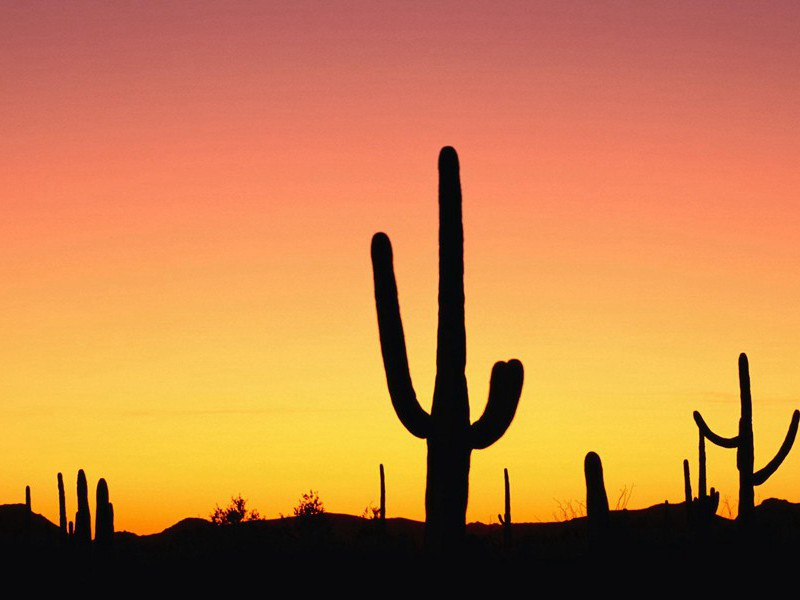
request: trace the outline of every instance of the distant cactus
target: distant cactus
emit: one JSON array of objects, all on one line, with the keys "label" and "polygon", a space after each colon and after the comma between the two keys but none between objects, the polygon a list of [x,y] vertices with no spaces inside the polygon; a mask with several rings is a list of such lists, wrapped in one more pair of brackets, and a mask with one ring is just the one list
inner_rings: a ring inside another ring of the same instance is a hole
[{"label": "distant cactus", "polygon": [[471,424],[465,371],[466,355],[464,296],[463,230],[458,156],[452,147],[444,147],[439,154],[439,311],[437,345],[436,375],[431,413],[425,412],[419,404],[411,380],[394,272],[392,246],[386,234],[378,233],[373,236],[371,248],[375,296],[382,354],[391,401],[399,419],[412,435],[427,440],[428,450],[427,467],[425,544],[430,551],[437,552],[459,547],[464,540],[468,494],[471,451],[488,447],[503,435],[514,417],[522,388],[523,368],[518,360],[496,363],[492,371],[488,403],[481,418]]},{"label": "distant cactus", "polygon": [[584,467],[587,492],[586,499],[586,506],[590,538],[596,542],[607,533],[610,519],[609,506],[604,483],[602,463],[599,455],[594,452],[590,452],[585,456]]},{"label": "distant cactus", "polygon": [[755,515],[754,502],[754,486],[761,485],[776,471],[788,454],[794,442],[800,420],[800,411],[794,411],[786,438],[775,456],[765,467],[754,473],[754,457],[752,415],[752,406],[748,358],[743,352],[739,357],[739,374],[741,409],[738,435],[731,438],[724,438],[714,433],[705,422],[700,413],[696,410],[693,415],[699,429],[703,436],[713,443],[724,448],[737,448],[737,467],[739,471],[739,511],[737,519],[741,524],[749,524]]},{"label": "distant cactus", "polygon": [[68,526],[68,534],[70,537],[74,535],[74,528],[73,521],[69,521]]},{"label": "distant cactus", "polygon": [[26,531],[29,535],[31,526],[32,520],[31,497],[30,486],[26,486],[25,493],[25,504],[26,508],[25,515],[25,523]]},{"label": "distant cactus", "polygon": [[380,514],[379,518],[382,526],[385,526],[386,512],[385,485],[385,480],[384,465],[380,464],[379,468],[380,480],[380,509],[379,507]]},{"label": "distant cactus", "polygon": [[89,544],[91,541],[91,519],[88,498],[88,487],[86,477],[84,472],[81,468],[78,473],[77,484],[77,494],[78,508],[75,519],[75,529],[74,533],[78,544]]},{"label": "distant cactus", "polygon": [[59,508],[59,527],[62,535],[67,536],[67,528],[66,507],[64,483],[62,473],[58,472],[57,477],[58,488]]},{"label": "distant cactus", "polygon": [[698,482],[698,496],[692,500],[692,504],[690,508],[690,516],[693,520],[702,524],[707,522],[715,515],[719,505],[719,492],[712,486],[710,490],[710,494],[707,495],[705,437],[699,429],[698,458],[699,465]]},{"label": "distant cactus", "polygon": [[112,541],[114,532],[113,513],[113,507],[109,500],[109,496],[108,487],[105,479],[102,478],[98,481],[96,493],[96,513],[95,536],[95,542],[99,544],[108,544]]},{"label": "distant cactus", "polygon": [[684,483],[684,495],[686,504],[689,505],[692,501],[692,493],[690,477],[689,463],[688,459],[684,459],[683,463]]},{"label": "distant cactus", "polygon": [[507,468],[504,468],[504,515],[498,514],[498,519],[503,527],[503,533],[504,545],[508,548],[511,543],[511,526],[512,522],[511,517],[511,511],[510,490],[509,477]]}]

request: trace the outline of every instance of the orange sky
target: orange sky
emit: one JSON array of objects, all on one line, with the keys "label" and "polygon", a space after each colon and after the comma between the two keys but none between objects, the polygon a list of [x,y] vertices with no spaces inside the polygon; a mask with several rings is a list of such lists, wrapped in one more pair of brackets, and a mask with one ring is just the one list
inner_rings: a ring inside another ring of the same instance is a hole
[{"label": "orange sky", "polygon": [[[497,445],[473,454],[469,519],[488,521],[502,509],[502,468],[510,468],[514,520],[552,520],[558,501],[583,499],[582,459],[589,449],[602,455],[612,506],[622,486],[633,486],[630,508],[682,499],[682,460],[690,457],[696,479],[696,408],[721,435],[734,435],[738,418],[737,355],[744,350],[751,359],[757,468],[769,460],[782,442],[793,409],[800,408],[800,243],[800,170],[800,6],[793,2],[440,2],[166,2],[9,2],[0,7],[0,290],[0,502],[20,502],[31,484],[34,509],[57,521],[56,472],[65,472],[69,513],[75,511],[75,473],[84,467],[93,490],[99,476],[107,479],[119,529],[156,532],[185,516],[202,516],[240,491],[266,517],[290,513],[302,491],[317,489],[328,511],[359,514],[378,499],[378,463],[386,464],[389,516],[424,517],[425,443],[407,434],[391,409],[379,349],[368,246],[374,231],[386,231],[392,239],[412,376],[422,404],[429,407],[435,360],[437,257],[436,156],[441,145],[455,145],[461,158],[464,199],[468,371],[473,419],[483,411],[492,363],[517,356],[525,365],[526,378],[517,418]],[[755,495],[800,501],[800,449],[795,448],[782,468]],[[734,451],[709,449],[709,479],[735,507],[737,492]]]}]

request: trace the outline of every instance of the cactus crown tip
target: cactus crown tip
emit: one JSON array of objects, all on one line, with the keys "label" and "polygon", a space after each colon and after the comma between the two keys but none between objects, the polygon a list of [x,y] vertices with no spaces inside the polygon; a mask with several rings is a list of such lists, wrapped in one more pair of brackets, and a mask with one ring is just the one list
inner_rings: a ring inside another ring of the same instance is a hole
[{"label": "cactus crown tip", "polygon": [[458,156],[456,150],[451,146],[444,146],[441,150],[439,156],[439,167],[442,168],[443,166],[454,167],[458,168]]},{"label": "cactus crown tip", "polygon": [[586,454],[585,460],[585,464],[598,464],[600,463],[600,459],[599,455],[595,452],[591,451]]}]

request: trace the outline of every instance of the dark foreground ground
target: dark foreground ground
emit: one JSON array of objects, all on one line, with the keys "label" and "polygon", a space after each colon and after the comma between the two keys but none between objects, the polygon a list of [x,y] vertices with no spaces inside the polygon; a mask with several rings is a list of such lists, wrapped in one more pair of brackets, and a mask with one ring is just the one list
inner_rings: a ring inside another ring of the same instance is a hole
[{"label": "dark foreground ground", "polygon": [[[88,593],[109,585],[151,591],[150,595],[167,595],[167,589],[194,590],[241,584],[258,584],[261,596],[277,589],[296,590],[299,597],[309,597],[313,590],[369,588],[375,582],[393,589],[432,590],[477,592],[478,588],[523,584],[533,592],[534,588],[579,592],[605,586],[611,593],[650,597],[652,592],[691,585],[693,589],[737,590],[738,586],[763,586],[796,578],[800,571],[800,505],[772,499],[757,507],[757,525],[745,532],[732,521],[719,517],[697,523],[684,504],[662,504],[645,509],[614,512],[608,531],[591,537],[586,517],[558,523],[514,523],[511,542],[506,545],[501,525],[469,524],[464,551],[458,555],[430,556],[423,551],[424,523],[402,519],[388,519],[385,524],[348,515],[326,514],[319,517],[254,521],[231,526],[216,526],[203,519],[186,519],[160,533],[143,536],[118,531],[110,547],[82,546],[62,536],[57,526],[39,515],[26,513],[24,505],[0,505],[0,581],[21,580],[32,590],[58,584],[83,585]],[[796,596],[797,583],[789,589]]]}]

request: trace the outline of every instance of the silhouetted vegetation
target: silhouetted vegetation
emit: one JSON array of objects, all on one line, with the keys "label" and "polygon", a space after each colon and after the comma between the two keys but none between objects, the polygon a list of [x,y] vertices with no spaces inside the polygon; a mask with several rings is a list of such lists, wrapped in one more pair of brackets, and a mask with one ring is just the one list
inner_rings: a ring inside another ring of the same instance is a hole
[{"label": "silhouetted vegetation", "polygon": [[78,471],[77,484],[77,496],[78,508],[75,519],[75,538],[78,543],[88,545],[91,541],[91,518],[88,497],[88,485],[84,471],[82,469]]},{"label": "silhouetted vegetation", "polygon": [[325,512],[323,504],[319,497],[318,492],[311,490],[307,493],[303,493],[300,498],[298,505],[294,507],[293,512],[294,516],[300,518],[311,518],[320,516]]},{"label": "silhouetted vegetation", "polygon": [[67,536],[66,499],[63,478],[60,472],[57,475],[58,494],[59,506],[59,527],[63,536]]},{"label": "silhouetted vegetation", "polygon": [[694,418],[703,436],[720,447],[737,449],[737,466],[739,473],[739,503],[737,520],[744,524],[749,524],[754,514],[754,487],[763,484],[776,471],[788,454],[794,442],[800,420],[800,411],[795,410],[785,440],[773,459],[761,470],[754,472],[754,457],[752,415],[752,404],[750,386],[749,366],[747,357],[743,352],[739,357],[739,375],[741,411],[738,435],[731,438],[725,438],[714,433],[705,422],[698,410],[694,412]]},{"label": "silhouetted vegetation", "polygon": [[96,493],[96,513],[95,540],[98,544],[107,545],[112,542],[114,534],[114,517],[113,506],[109,500],[109,493],[107,483],[103,477],[98,481]]},{"label": "silhouetted vegetation", "polygon": [[492,371],[488,403],[481,418],[471,424],[465,372],[466,346],[464,307],[464,282],[462,204],[458,156],[452,147],[444,147],[439,154],[439,310],[437,342],[436,376],[431,413],[425,412],[419,404],[411,380],[393,265],[392,247],[387,235],[379,232],[373,236],[371,250],[380,341],[390,398],[399,419],[412,435],[427,440],[428,452],[426,495],[426,544],[429,550],[440,552],[461,546],[464,539],[471,451],[491,446],[504,434],[515,414],[523,382],[523,367],[518,360],[496,363]]},{"label": "silhouetted vegetation", "polygon": [[246,507],[247,500],[240,495],[231,498],[231,501],[227,507],[223,508],[217,505],[210,516],[210,521],[216,525],[234,525],[242,522],[260,520],[261,518],[257,510],[251,510]]},{"label": "silhouetted vegetation", "polygon": [[498,519],[503,527],[503,532],[504,546],[509,547],[511,543],[511,511],[510,488],[509,477],[507,468],[504,468],[504,514],[498,514]]}]

